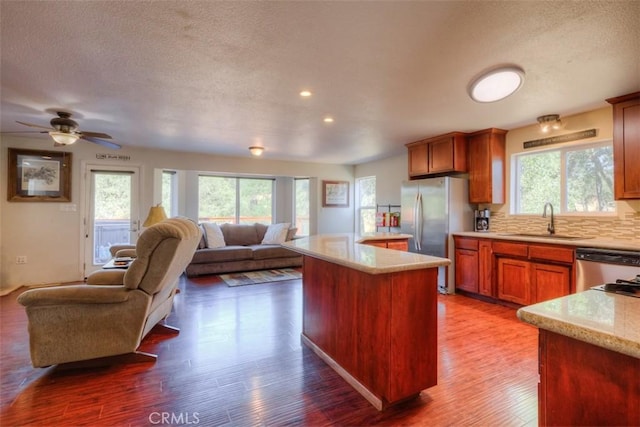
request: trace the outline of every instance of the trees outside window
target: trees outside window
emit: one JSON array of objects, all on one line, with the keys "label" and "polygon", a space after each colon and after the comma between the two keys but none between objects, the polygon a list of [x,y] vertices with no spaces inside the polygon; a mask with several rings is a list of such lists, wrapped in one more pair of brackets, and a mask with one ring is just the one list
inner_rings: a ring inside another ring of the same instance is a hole
[{"label": "trees outside window", "polygon": [[515,174],[515,187],[512,210],[515,214],[541,214],[545,202],[551,202],[559,213],[576,213],[587,214],[592,213],[615,212],[613,189],[613,157],[612,142],[589,144],[529,153],[522,153],[515,156],[514,166]]},{"label": "trees outside window", "polygon": [[298,228],[296,234],[300,236],[308,236],[309,234],[310,219],[309,202],[309,178],[296,178],[294,181],[294,220],[295,222],[294,227]]},{"label": "trees outside window", "polygon": [[358,212],[358,217],[357,231],[360,233],[376,232],[375,221],[375,217],[377,209],[376,204],[376,179],[375,175],[370,177],[356,178],[356,212]]},{"label": "trees outside window", "polygon": [[199,210],[198,217],[200,222],[206,222],[248,224],[258,223],[271,224],[273,215],[273,193],[274,179],[268,179],[227,177],[200,175],[199,180]]}]

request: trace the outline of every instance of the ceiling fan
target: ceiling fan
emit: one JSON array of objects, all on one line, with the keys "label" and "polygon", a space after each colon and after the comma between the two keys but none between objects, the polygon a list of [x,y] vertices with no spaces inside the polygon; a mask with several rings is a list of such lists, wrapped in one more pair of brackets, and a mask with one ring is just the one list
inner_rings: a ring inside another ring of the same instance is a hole
[{"label": "ceiling fan", "polygon": [[105,133],[82,131],[78,130],[78,123],[71,119],[71,113],[67,112],[59,111],[55,113],[59,116],[51,119],[50,123],[51,127],[47,127],[18,121],[16,122],[26,126],[47,129],[49,131],[40,131],[40,133],[47,133],[54,139],[54,146],[61,146],[73,144],[79,139],[86,140],[113,149],[121,149],[120,145],[113,142],[104,140],[113,138]]}]

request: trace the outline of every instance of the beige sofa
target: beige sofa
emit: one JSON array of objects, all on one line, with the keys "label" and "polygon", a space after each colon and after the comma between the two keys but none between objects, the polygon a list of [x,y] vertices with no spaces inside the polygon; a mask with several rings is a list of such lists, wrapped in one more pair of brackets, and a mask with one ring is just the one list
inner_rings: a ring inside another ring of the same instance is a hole
[{"label": "beige sofa", "polygon": [[[297,267],[302,265],[302,255],[285,248],[278,244],[266,244],[262,243],[269,226],[257,223],[252,225],[232,224],[221,224],[220,229],[224,238],[224,246],[215,248],[206,247],[207,239],[206,230],[203,234],[203,238],[191,261],[186,268],[186,274],[190,277],[211,274],[219,274],[244,271]],[[295,234],[295,229],[290,229],[285,240],[291,240]]]},{"label": "beige sofa", "polygon": [[124,355],[133,355],[132,360],[155,360],[155,355],[136,352],[141,341],[153,327],[170,314],[179,279],[199,243],[201,236],[199,227],[189,219],[176,218],[166,220],[148,228],[140,235],[135,248],[136,257],[127,270],[103,270],[90,275],[86,285],[72,285],[28,290],[18,297],[18,302],[27,308],[31,360],[34,367],[42,367],[70,362],[86,361]]}]

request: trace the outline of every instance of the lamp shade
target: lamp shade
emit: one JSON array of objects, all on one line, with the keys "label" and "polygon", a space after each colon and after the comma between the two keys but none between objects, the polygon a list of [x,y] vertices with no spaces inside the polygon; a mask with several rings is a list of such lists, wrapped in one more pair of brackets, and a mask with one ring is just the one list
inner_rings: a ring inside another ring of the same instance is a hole
[{"label": "lamp shade", "polygon": [[63,145],[69,145],[75,143],[79,139],[79,135],[72,133],[59,132],[55,131],[50,131],[49,134],[54,140],[57,143]]},{"label": "lamp shade", "polygon": [[143,224],[144,227],[149,227],[166,219],[167,217],[163,207],[159,204],[151,207],[147,217]]}]

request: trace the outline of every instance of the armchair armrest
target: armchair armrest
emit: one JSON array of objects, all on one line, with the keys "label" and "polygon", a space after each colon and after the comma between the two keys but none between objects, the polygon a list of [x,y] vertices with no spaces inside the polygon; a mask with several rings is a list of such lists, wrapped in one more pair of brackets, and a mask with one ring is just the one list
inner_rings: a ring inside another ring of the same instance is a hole
[{"label": "armchair armrest", "polygon": [[131,291],[123,287],[105,286],[73,285],[67,286],[33,289],[26,291],[19,296],[17,300],[22,306],[36,306],[84,304],[104,304],[121,303],[128,300]]},{"label": "armchair armrest", "polygon": [[120,249],[115,253],[115,257],[126,257],[135,258],[136,256],[136,252],[135,248],[126,248],[124,249]]},{"label": "armchair armrest", "polygon": [[121,256],[133,256],[131,255],[119,255],[118,252],[121,251],[132,251],[134,257],[135,255],[135,245],[127,244],[113,244],[109,249],[110,253],[112,257]]},{"label": "armchair armrest", "polygon": [[92,273],[87,277],[86,282],[89,285],[123,285],[124,281],[124,275],[126,274],[126,270],[122,269],[102,269]]}]

